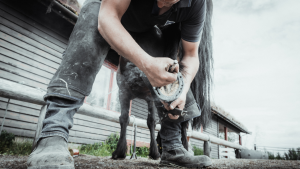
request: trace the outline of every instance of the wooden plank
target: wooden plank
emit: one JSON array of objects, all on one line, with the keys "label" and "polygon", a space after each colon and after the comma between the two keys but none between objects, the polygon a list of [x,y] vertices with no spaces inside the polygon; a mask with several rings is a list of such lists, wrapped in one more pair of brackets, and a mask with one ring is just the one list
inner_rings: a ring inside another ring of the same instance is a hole
[{"label": "wooden plank", "polygon": [[90,134],[85,132],[77,131],[70,130],[69,135],[77,138],[84,138],[98,140],[103,140],[107,139],[107,136],[102,135]]},{"label": "wooden plank", "polygon": [[106,140],[97,140],[91,139],[81,138],[70,136],[68,140],[69,143],[75,143],[88,144],[92,144],[105,141]]},{"label": "wooden plank", "polygon": [[34,33],[54,43],[59,45],[60,47],[65,48],[68,41],[69,40],[59,35],[51,30],[29,18],[26,14],[18,12],[15,10],[10,8],[5,5],[0,3],[0,8],[1,10],[6,12],[1,13],[1,16],[5,18],[9,18],[12,22],[19,24],[18,25],[31,32],[36,32]]},{"label": "wooden plank", "polygon": [[[30,123],[19,121],[9,119],[5,119],[4,124],[4,126],[8,127],[12,127],[17,128],[31,130],[35,130],[36,126],[36,124]],[[3,119],[1,116],[0,121],[4,120]]]},{"label": "wooden plank", "polygon": [[7,64],[5,64],[2,62],[0,62],[0,70],[6,71],[23,77],[26,78],[30,79],[30,80],[34,81],[47,85],[49,84],[50,80],[40,76],[27,72]]},{"label": "wooden plank", "polygon": [[[74,131],[80,131],[93,134],[99,134],[108,136],[112,133],[121,131],[120,130],[120,129],[115,127],[111,127],[103,125],[98,124],[98,128],[89,127],[78,125],[77,122],[74,121],[74,125],[72,129]],[[141,130],[137,130],[138,135],[141,137],[149,137],[149,133],[145,134],[140,132],[142,131]],[[127,128],[128,133],[130,131],[132,130],[129,128]]]},{"label": "wooden plank", "polygon": [[12,73],[1,70],[0,71],[0,78],[1,78],[13,81],[17,83],[23,84],[34,88],[40,88],[46,91],[48,85],[33,81],[27,78],[22,77],[18,75],[16,75]]},{"label": "wooden plank", "polygon": [[[10,119],[20,121],[33,123],[37,123],[38,122],[38,118],[36,117],[23,114],[13,112],[9,111],[8,110],[6,117],[8,119]],[[4,117],[5,111],[5,110],[0,109],[0,117]]]},{"label": "wooden plank", "polygon": [[[52,61],[58,63],[62,62],[61,61],[62,55],[62,53],[57,52],[41,43],[37,42],[36,41],[29,38],[23,35],[8,28],[0,24],[0,31],[15,38],[20,41],[28,44],[29,45],[36,47],[37,49],[45,52],[48,53],[47,57],[45,57]],[[1,20],[1,16],[0,18]],[[49,56],[51,57],[48,57]]]},{"label": "wooden plank", "polygon": [[53,74],[34,67],[32,65],[23,63],[17,60],[11,58],[4,55],[0,54],[0,62],[10,65],[19,69],[22,69],[24,71],[30,72],[30,73],[38,75],[47,79],[51,79],[53,76]]},{"label": "wooden plank", "polygon": [[54,56],[39,49],[26,43],[19,40],[11,36],[0,31],[0,38],[2,39],[0,45],[6,48],[15,52],[23,55],[34,60],[47,65],[53,68],[58,68],[61,62],[61,59],[54,57]]},{"label": "wooden plank", "polygon": [[10,50],[8,50],[5,48],[1,47],[1,41],[2,41],[0,38],[0,54],[4,55],[19,61],[29,65],[32,65],[34,67],[47,72],[53,74],[56,72],[56,68],[52,68],[46,65],[42,64],[39,62],[35,61],[30,58],[25,57],[25,56],[14,52]]},{"label": "wooden plank", "polygon": [[135,98],[134,100],[133,98],[133,103],[136,102],[134,103],[139,103],[146,106],[147,108],[147,102],[144,100],[139,98]]},{"label": "wooden plank", "polygon": [[[16,105],[11,103],[10,105],[9,103],[8,110],[13,112],[25,114],[30,115],[37,117],[39,116],[39,111],[35,109],[29,108],[22,106]],[[0,101],[0,109],[5,110],[6,106],[7,103],[5,102]]]},{"label": "wooden plank", "polygon": [[47,41],[36,35],[31,32],[30,32],[7,20],[1,17],[0,18],[0,30],[5,33],[10,35],[20,40],[38,48],[60,59],[62,58],[62,55],[61,54],[63,53],[64,49],[59,47],[54,44]]},{"label": "wooden plank", "polygon": [[19,128],[3,127],[3,130],[8,131],[6,132],[12,133],[17,136],[29,137],[33,138],[31,137],[34,137],[34,131],[30,130],[21,129]]},{"label": "wooden plank", "polygon": [[[104,125],[108,127],[111,127],[118,128],[118,132],[120,129],[120,124],[118,123],[105,120],[101,119],[93,118],[91,117],[78,114],[75,114],[74,117],[74,124],[76,124],[89,127],[100,128],[102,127],[98,127]],[[148,129],[140,128],[138,126],[138,132],[140,132],[145,134],[149,134],[149,130]],[[127,128],[131,130],[132,128],[132,126],[128,126]],[[114,129],[113,131],[115,131]]]},{"label": "wooden plank", "polygon": [[[20,101],[12,99],[10,99],[10,104],[13,104],[22,106],[34,109],[39,110],[41,109],[41,105],[39,105],[31,103]],[[0,97],[0,101],[7,103],[8,102],[8,98]]]},{"label": "wooden plank", "polygon": [[43,105],[40,111],[40,116],[39,114],[38,122],[36,126],[35,134],[34,139],[32,146],[32,150],[30,151],[33,151],[37,143],[39,137],[41,133],[43,125],[43,121],[44,121],[47,109],[47,105]]},{"label": "wooden plank", "polygon": [[148,113],[148,106],[147,108],[143,107],[138,106],[140,105],[132,104],[132,109],[134,110],[143,112]]}]

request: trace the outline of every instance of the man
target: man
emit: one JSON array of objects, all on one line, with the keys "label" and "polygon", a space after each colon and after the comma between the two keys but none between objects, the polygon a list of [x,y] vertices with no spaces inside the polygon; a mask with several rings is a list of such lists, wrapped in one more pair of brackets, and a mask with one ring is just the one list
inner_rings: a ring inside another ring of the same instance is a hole
[{"label": "man", "polygon": [[[53,77],[48,87],[48,91],[44,98],[47,103],[47,110],[41,134],[37,144],[34,150],[28,159],[27,164],[29,168],[74,168],[74,162],[67,149],[67,143],[69,130],[73,125],[73,116],[83,103],[84,97],[89,95],[95,78],[110,48],[114,49],[118,53],[132,62],[141,70],[145,73],[152,86],[157,87],[164,86],[175,81],[177,77],[177,73],[179,69],[177,64],[174,73],[170,73],[166,71],[167,67],[175,62],[168,58],[160,58],[151,56],[144,51],[135,41],[128,32],[145,32],[156,25],[163,26],[177,22],[181,22],[181,33],[184,56],[181,63],[186,66],[185,86],[180,97],[170,105],[164,104],[165,108],[169,110],[176,107],[182,110],[184,108],[188,91],[191,83],[195,76],[199,67],[198,52],[198,48],[205,19],[206,7],[205,0],[104,0],[101,2],[98,0],[87,0],[82,9],[78,20],[70,37],[68,46],[63,57],[62,63]],[[180,125],[170,122],[164,122],[162,126],[161,134],[163,147],[162,162],[166,164],[172,163],[178,165],[188,167],[199,167],[211,165],[210,159],[206,156],[195,157],[187,152],[182,146],[181,140],[179,139]],[[178,116],[169,115],[169,119],[178,119]]]}]

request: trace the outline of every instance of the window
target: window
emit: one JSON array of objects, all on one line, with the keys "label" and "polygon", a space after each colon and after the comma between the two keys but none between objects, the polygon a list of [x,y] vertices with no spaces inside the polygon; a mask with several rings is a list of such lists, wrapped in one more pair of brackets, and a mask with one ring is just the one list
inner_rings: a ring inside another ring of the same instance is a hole
[{"label": "window", "polygon": [[117,72],[114,72],[113,81],[112,89],[111,91],[111,95],[110,110],[116,111],[117,112],[121,112],[121,109],[119,99],[119,88],[117,84],[116,73]]},{"label": "window", "polygon": [[93,106],[99,107],[118,112],[122,112],[121,111],[119,100],[119,90],[116,79],[116,73],[117,67],[106,61],[105,62],[101,68],[95,79],[91,93],[88,97],[86,97],[85,103],[89,104]]}]

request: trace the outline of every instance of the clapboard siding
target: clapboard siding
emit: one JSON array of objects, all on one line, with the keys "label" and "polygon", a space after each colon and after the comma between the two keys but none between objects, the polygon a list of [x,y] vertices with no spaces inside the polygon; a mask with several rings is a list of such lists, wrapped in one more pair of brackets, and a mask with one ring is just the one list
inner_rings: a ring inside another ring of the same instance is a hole
[{"label": "clapboard siding", "polygon": [[204,133],[207,133],[215,136],[218,137],[218,124],[217,117],[213,116],[210,124],[207,128],[204,129]]},{"label": "clapboard siding", "polygon": [[[204,129],[203,133],[204,133],[218,137],[218,121],[217,117],[213,116],[212,119],[211,123],[208,127]],[[219,146],[216,144],[211,144],[211,158],[218,159],[219,157]],[[190,144],[198,147],[203,149],[204,143],[203,141],[192,138],[190,138]]]},{"label": "clapboard siding", "polygon": [[[133,115],[139,118],[144,119],[146,120],[148,117],[148,105],[146,101],[138,98],[136,98],[132,100],[131,115]],[[155,113],[155,119],[157,122],[158,118],[158,115],[159,114]],[[156,113],[156,110],[155,111]]]},{"label": "clapboard siding", "polygon": [[[0,5],[0,9],[13,16],[18,19],[13,21],[25,29],[53,42],[59,45],[64,48],[65,48],[68,41],[68,38],[71,32],[68,30],[73,28],[72,25],[66,25],[63,19],[56,16],[52,13],[48,14],[45,18],[45,7],[33,0],[29,0],[23,3],[17,0],[3,0]],[[55,20],[63,26],[65,26],[65,31],[64,33],[60,33],[64,30],[55,30],[52,28],[58,25],[53,25]],[[0,14],[6,18],[9,18],[9,16],[5,16],[4,12]],[[65,32],[68,32],[68,36]],[[60,23],[64,23],[63,25]]]},{"label": "clapboard siding", "polygon": [[132,100],[131,115],[133,115],[139,118],[144,119],[146,120],[148,116],[148,105],[146,101],[141,99],[136,98]]}]

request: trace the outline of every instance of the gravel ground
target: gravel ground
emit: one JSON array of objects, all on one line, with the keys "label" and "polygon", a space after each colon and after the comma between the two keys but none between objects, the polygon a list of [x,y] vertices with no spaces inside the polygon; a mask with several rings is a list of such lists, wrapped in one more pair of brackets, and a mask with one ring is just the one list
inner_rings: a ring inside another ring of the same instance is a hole
[{"label": "gravel ground", "polygon": [[[136,160],[124,159],[126,160],[111,160],[110,157],[98,157],[86,155],[81,155],[74,158],[75,162],[75,169],[84,169],[88,168],[101,169],[166,169],[177,168],[173,166],[167,166],[169,167],[159,165],[159,160],[150,160],[146,158],[139,158]],[[256,160],[234,159],[213,159],[213,165],[207,169],[237,169],[242,168],[253,169],[260,168],[275,169],[279,168],[294,169],[300,169],[300,161],[271,160]],[[0,155],[0,169],[6,168],[9,169],[26,169],[26,161],[28,156],[6,156]]]}]

